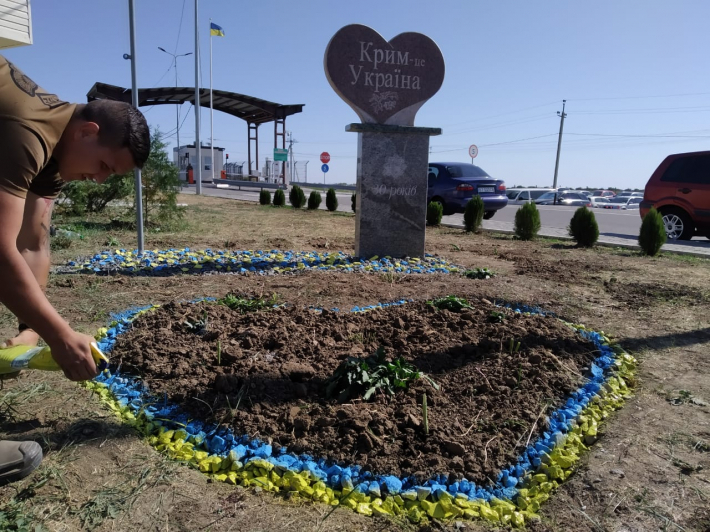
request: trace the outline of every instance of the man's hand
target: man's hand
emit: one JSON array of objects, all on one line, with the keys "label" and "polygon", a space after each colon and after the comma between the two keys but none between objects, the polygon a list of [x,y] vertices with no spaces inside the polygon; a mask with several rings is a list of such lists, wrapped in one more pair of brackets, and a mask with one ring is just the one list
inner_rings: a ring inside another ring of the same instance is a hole
[{"label": "man's hand", "polygon": [[62,369],[66,377],[74,381],[82,381],[89,380],[95,377],[98,373],[95,362],[91,353],[90,344],[96,340],[93,337],[72,331],[49,344],[53,358]]},{"label": "man's hand", "polygon": [[39,336],[34,330],[30,329],[26,329],[13,338],[7,340],[1,344],[0,343],[0,348],[5,348],[19,345],[36,346],[39,340]]}]

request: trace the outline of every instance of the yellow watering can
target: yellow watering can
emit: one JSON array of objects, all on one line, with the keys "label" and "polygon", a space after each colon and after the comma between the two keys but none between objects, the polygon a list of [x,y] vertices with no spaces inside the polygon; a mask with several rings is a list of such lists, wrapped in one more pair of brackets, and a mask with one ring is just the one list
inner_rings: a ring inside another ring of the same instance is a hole
[{"label": "yellow watering can", "polygon": [[[23,345],[19,345],[6,348],[0,349],[0,375],[17,372],[24,369],[35,369],[49,371],[57,371],[62,370],[52,357],[50,348],[48,346],[42,347],[34,347]],[[102,371],[107,368],[109,360],[103,353],[94,341],[90,345],[92,354],[98,369]]]}]

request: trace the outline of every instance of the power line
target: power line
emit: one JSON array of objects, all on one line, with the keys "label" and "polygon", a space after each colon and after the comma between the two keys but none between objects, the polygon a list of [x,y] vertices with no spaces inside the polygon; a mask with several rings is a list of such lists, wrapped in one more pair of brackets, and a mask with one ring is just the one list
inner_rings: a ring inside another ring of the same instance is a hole
[{"label": "power line", "polygon": [[593,98],[571,99],[569,100],[576,102],[587,101],[610,100],[642,99],[659,98],[682,97],[689,96],[693,96],[710,95],[710,92],[702,92],[700,93],[684,93],[665,95],[639,96],[617,97],[603,97]]},{"label": "power line", "polygon": [[180,20],[178,31],[178,33],[174,50],[174,52],[172,53],[176,54],[178,43],[179,45],[179,40],[181,32],[182,25],[184,13],[185,5],[185,0],[183,0],[183,2]]},{"label": "power line", "polygon": [[557,103],[557,101],[547,103],[534,106],[522,109],[498,114],[480,118],[467,121],[450,124],[446,124],[441,127],[447,127],[459,125],[474,122],[486,120],[492,118],[496,118],[498,117],[534,109],[551,105]]}]

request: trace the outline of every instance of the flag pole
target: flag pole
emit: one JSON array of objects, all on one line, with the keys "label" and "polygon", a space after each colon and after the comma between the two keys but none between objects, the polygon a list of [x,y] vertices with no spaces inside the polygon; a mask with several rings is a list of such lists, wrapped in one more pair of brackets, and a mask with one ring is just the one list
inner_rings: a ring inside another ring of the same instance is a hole
[{"label": "flag pole", "polygon": [[214,183],[215,175],[215,168],[214,149],[213,144],[214,140],[213,135],[213,104],[212,81],[212,41],[213,39],[211,27],[212,27],[212,20],[210,17],[210,134],[211,160],[212,178]]},{"label": "flag pole", "polygon": [[196,163],[196,170],[195,174],[196,180],[196,194],[201,195],[202,168],[201,153],[200,128],[200,113],[201,109],[200,102],[199,73],[199,38],[198,15],[198,0],[195,0],[195,99],[194,103],[196,131],[195,133]]}]

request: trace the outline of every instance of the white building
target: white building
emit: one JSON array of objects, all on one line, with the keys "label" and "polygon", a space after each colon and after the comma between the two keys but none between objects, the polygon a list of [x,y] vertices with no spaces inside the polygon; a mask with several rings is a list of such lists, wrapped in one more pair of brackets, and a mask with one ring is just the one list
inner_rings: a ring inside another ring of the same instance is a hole
[{"label": "white building", "polygon": [[30,0],[0,0],[0,49],[28,45],[32,44],[31,12],[30,5]]},{"label": "white building", "polygon": [[[218,147],[201,146],[202,171],[201,180],[209,182],[219,180],[222,176],[222,171],[224,168],[224,148]],[[173,161],[180,170],[180,179],[188,182],[187,171],[188,162],[192,167],[195,180],[197,174],[196,159],[196,152],[195,143],[173,148]],[[212,150],[214,150],[214,165],[212,159]]]}]

